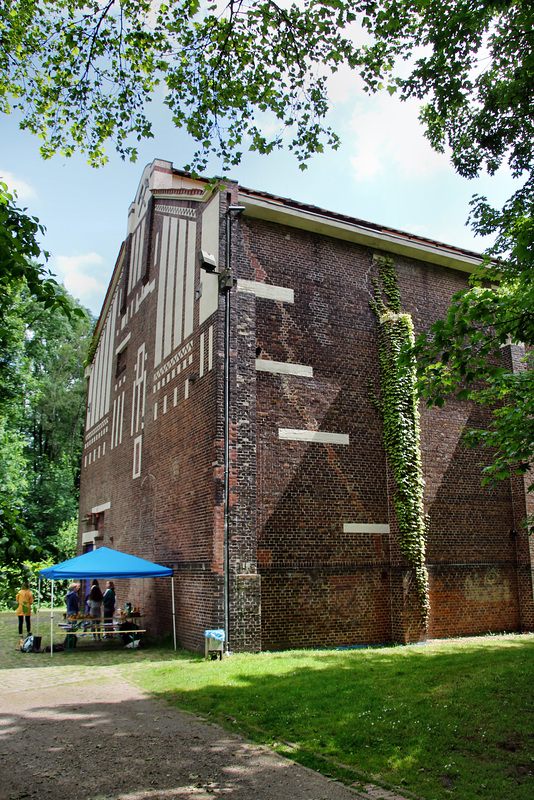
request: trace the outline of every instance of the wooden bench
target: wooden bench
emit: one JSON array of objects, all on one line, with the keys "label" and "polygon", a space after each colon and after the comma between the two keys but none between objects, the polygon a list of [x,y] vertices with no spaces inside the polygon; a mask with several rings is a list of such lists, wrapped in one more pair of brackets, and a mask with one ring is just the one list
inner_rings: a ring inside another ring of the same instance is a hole
[{"label": "wooden bench", "polygon": [[94,628],[89,627],[93,624],[89,622],[89,625],[82,628],[77,628],[68,623],[59,623],[58,627],[64,631],[66,635],[67,650],[71,649],[69,645],[72,640],[70,637],[100,637],[103,639],[108,636],[115,636],[115,635],[131,637],[132,643],[135,641],[137,634],[147,633],[146,629],[141,629],[133,628],[129,630],[125,629],[120,629],[116,624],[110,625],[102,624]]}]

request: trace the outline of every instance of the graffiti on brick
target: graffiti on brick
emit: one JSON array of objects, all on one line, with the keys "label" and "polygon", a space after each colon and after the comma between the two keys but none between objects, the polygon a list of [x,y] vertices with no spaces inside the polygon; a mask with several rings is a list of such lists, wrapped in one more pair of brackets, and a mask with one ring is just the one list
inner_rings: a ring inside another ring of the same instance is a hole
[{"label": "graffiti on brick", "polygon": [[495,603],[508,602],[510,599],[510,590],[509,581],[507,577],[503,575],[501,576],[496,568],[491,568],[482,573],[477,572],[465,578],[465,592],[467,600],[476,604],[487,603]]}]

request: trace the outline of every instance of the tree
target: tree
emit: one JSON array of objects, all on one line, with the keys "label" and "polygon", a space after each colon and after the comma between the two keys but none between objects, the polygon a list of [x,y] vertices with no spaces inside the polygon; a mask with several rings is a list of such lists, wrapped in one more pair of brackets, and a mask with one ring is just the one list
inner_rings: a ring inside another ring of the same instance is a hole
[{"label": "tree", "polygon": [[[468,430],[468,442],[485,445],[493,450],[493,462],[483,470],[485,483],[507,478],[514,472],[525,475],[534,461],[534,378],[531,349],[534,344],[534,59],[534,9],[531,3],[507,0],[454,1],[438,5],[428,2],[395,2],[387,0],[370,12],[366,26],[377,40],[364,57],[369,84],[390,74],[398,58],[417,58],[408,77],[389,80],[391,88],[400,92],[403,99],[414,96],[427,101],[420,115],[433,148],[442,151],[448,146],[455,169],[466,178],[476,177],[483,169],[493,176],[504,163],[521,184],[500,210],[492,208],[485,197],[474,196],[470,220],[476,233],[495,236],[495,242],[471,280],[471,287],[456,295],[445,320],[435,323],[428,332],[420,335],[413,350],[418,360],[419,390],[429,405],[443,405],[450,394],[490,406],[493,420],[488,430]],[[519,365],[503,361],[503,345],[510,342],[526,344],[526,354]]]},{"label": "tree", "polygon": [[[68,541],[58,533],[77,515],[78,482],[83,440],[83,412],[85,401],[85,390],[83,362],[88,348],[93,321],[87,312],[73,313],[76,303],[62,288],[59,292],[62,301],[49,307],[31,295],[24,278],[20,278],[20,289],[16,293],[12,285],[9,299],[3,298],[3,312],[0,341],[0,496],[0,602],[11,597],[14,588],[27,574],[32,562],[47,556],[65,556],[61,548]],[[72,310],[68,316],[62,311],[66,304]]]},{"label": "tree", "polygon": [[321,123],[328,108],[324,64],[333,70],[351,49],[350,41],[343,36],[343,27],[354,14],[347,8],[315,2],[282,7],[269,0],[231,1],[221,11],[214,3],[204,7],[196,0],[109,0],[103,4],[97,0],[8,0],[0,14],[4,60],[0,80],[3,109],[18,108],[24,115],[22,125],[45,140],[41,149],[45,157],[59,150],[68,156],[76,149],[86,150],[93,165],[105,162],[104,143],[111,138],[122,155],[135,158],[136,152],[128,137],[138,140],[152,135],[146,108],[159,85],[164,86],[165,100],[176,126],[185,128],[200,145],[192,164],[202,168],[210,151],[221,155],[226,165],[238,163],[245,138],[251,149],[266,153],[281,144],[281,131],[269,138],[260,129],[266,111],[293,133],[288,145],[302,162],[323,148],[323,140],[335,146],[338,137]]},{"label": "tree", "polygon": [[[445,319],[434,324],[429,333],[420,335],[413,350],[418,362],[419,390],[429,406],[442,406],[450,395],[480,403],[491,408],[492,420],[487,430],[474,429],[467,431],[467,441],[472,444],[482,444],[493,450],[492,462],[484,468],[484,483],[494,484],[496,480],[509,478],[513,473],[524,475],[531,468],[534,450],[534,376],[531,347],[534,342],[534,283],[531,271],[527,268],[512,273],[498,265],[492,269],[488,264],[485,272],[473,278],[471,288],[456,295]],[[505,344],[518,345],[519,352],[524,351],[523,342],[529,345],[519,362],[505,361],[502,356]],[[491,275],[499,286],[488,285]]]},{"label": "tree", "polygon": [[[25,455],[27,440],[23,432],[27,408],[26,397],[30,389],[31,375],[26,349],[28,342],[28,327],[42,314],[60,314],[66,321],[87,320],[87,313],[76,305],[39,260],[48,258],[48,254],[42,250],[37,238],[45,232],[38,220],[17,207],[15,199],[8,191],[6,184],[0,181],[0,565],[4,576],[0,585],[0,592],[10,596],[15,585],[24,571],[23,563],[41,556],[42,548],[24,516],[28,490],[27,459]],[[72,481],[67,482],[66,493],[72,495]],[[72,499],[68,513],[72,516]],[[48,508],[51,499],[47,494]]]},{"label": "tree", "polygon": [[[83,437],[86,388],[84,377],[84,364],[91,338],[94,321],[88,312],[68,318],[57,310],[42,309],[38,301],[30,300],[34,318],[31,327],[26,330],[24,350],[27,372],[24,410],[22,416],[22,431],[25,438],[25,455],[28,467],[28,487],[25,494],[24,511],[25,521],[47,552],[55,556],[61,555],[56,546],[57,534],[60,528],[77,515],[79,482]],[[73,306],[75,302],[63,289],[63,294]]]},{"label": "tree", "polygon": [[33,535],[25,526],[22,514],[27,481],[26,460],[24,456],[25,439],[21,432],[25,386],[27,374],[24,357],[24,339],[25,329],[22,310],[26,304],[19,293],[15,293],[11,285],[9,295],[10,305],[5,295],[1,299],[2,311],[0,318],[0,564],[2,576],[0,580],[0,603],[3,598],[3,590],[11,598],[15,583],[19,580],[23,561],[39,556],[39,547]]},{"label": "tree", "polygon": [[[33,296],[47,308],[60,308],[68,315],[72,313],[79,314],[79,310],[73,308],[61,291],[61,287],[39,259],[47,260],[49,254],[41,249],[37,238],[45,232],[37,218],[29,216],[26,211],[17,207],[15,197],[9,192],[6,184],[0,180],[0,346],[4,337],[10,338],[9,326],[6,326],[6,318],[21,287],[25,285]],[[4,63],[0,49],[0,64]],[[0,83],[0,100],[2,95],[1,82]],[[0,23],[0,38],[2,30]]]},{"label": "tree", "polygon": [[[239,162],[244,147],[266,154],[286,143],[295,153],[301,167],[327,144],[336,148],[339,138],[326,124],[328,75],[344,64],[359,72],[369,93],[386,89],[404,99],[416,96],[423,104],[421,119],[433,148],[449,151],[454,168],[467,179],[486,171],[492,176],[504,164],[521,184],[501,209],[492,208],[485,197],[474,196],[470,220],[476,233],[495,235],[495,243],[469,289],[456,297],[448,318],[418,340],[419,374],[428,402],[442,403],[450,392],[494,406],[494,426],[482,439],[497,448],[497,458],[488,478],[507,476],[510,462],[521,471],[533,460],[534,438],[524,424],[518,437],[512,426],[517,416],[529,421],[533,411],[529,372],[513,373],[500,362],[500,345],[508,335],[531,346],[534,342],[531,307],[534,242],[533,204],[534,80],[534,8],[529,0],[315,0],[278,4],[272,0],[230,0],[225,4],[203,6],[196,0],[7,0],[0,9],[0,109],[15,108],[22,114],[22,126],[41,136],[43,156],[82,149],[96,166],[106,160],[105,145],[110,139],[124,157],[136,158],[135,140],[152,136],[147,105],[162,88],[175,125],[185,128],[200,145],[187,169],[201,170],[211,152],[221,157],[225,169]],[[279,124],[275,134],[267,134],[273,119]]]}]

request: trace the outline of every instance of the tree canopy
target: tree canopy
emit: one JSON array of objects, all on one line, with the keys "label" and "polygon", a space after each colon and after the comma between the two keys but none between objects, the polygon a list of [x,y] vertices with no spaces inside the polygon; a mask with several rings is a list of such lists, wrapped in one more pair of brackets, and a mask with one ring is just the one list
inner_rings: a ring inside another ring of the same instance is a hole
[{"label": "tree canopy", "polygon": [[328,108],[323,66],[335,68],[351,50],[350,42],[342,35],[346,23],[355,16],[347,7],[315,2],[280,6],[271,1],[231,2],[219,9],[216,4],[201,5],[197,0],[107,0],[8,0],[0,14],[4,59],[0,62],[3,110],[15,107],[23,113],[23,126],[43,138],[42,153],[46,156],[59,150],[69,156],[76,148],[86,151],[92,164],[105,162],[104,143],[112,139],[122,156],[136,157],[135,141],[152,135],[147,106],[161,88],[175,124],[186,129],[200,145],[192,163],[201,168],[212,151],[222,156],[226,165],[238,163],[245,138],[250,148],[269,153],[280,141],[278,134],[270,138],[262,131],[263,114],[271,112],[283,127],[294,129],[288,145],[302,162],[323,147],[323,139],[335,146],[338,137],[320,123]]},{"label": "tree canopy", "polygon": [[[532,260],[534,251],[533,194],[534,56],[534,7],[529,0],[323,0],[277,3],[273,0],[234,0],[204,4],[191,0],[5,0],[0,9],[0,111],[18,110],[22,126],[40,136],[43,156],[83,150],[93,165],[104,164],[109,141],[125,157],[136,158],[136,141],[152,136],[149,103],[163,96],[176,126],[184,128],[199,145],[187,168],[201,170],[213,152],[221,158],[225,169],[239,162],[245,148],[265,153],[284,145],[293,150],[301,166],[326,146],[336,147],[340,140],[327,124],[329,75],[345,65],[360,74],[367,92],[386,90],[405,99],[417,97],[422,103],[421,120],[433,148],[447,151],[457,172],[468,179],[505,166],[518,181],[518,188],[501,208],[493,208],[485,197],[473,197],[470,221],[476,233],[494,235],[495,243],[469,289],[456,297],[448,317],[416,342],[421,385],[429,403],[443,403],[450,392],[494,406],[494,426],[485,441],[498,449],[494,477],[507,475],[509,461],[521,471],[534,457],[534,437],[524,423],[519,437],[512,431],[518,417],[529,421],[534,410],[530,373],[509,371],[500,358],[500,346],[507,337],[534,345]],[[31,242],[22,249],[30,254]]]},{"label": "tree canopy", "polygon": [[21,209],[17,206],[15,197],[9,192],[6,184],[0,180],[0,338],[6,334],[4,323],[8,309],[12,307],[13,299],[23,284],[47,308],[61,308],[66,315],[84,313],[77,309],[73,308],[50,271],[46,269],[45,264],[49,254],[40,247],[39,239],[45,232],[38,219],[29,215],[25,209]]}]

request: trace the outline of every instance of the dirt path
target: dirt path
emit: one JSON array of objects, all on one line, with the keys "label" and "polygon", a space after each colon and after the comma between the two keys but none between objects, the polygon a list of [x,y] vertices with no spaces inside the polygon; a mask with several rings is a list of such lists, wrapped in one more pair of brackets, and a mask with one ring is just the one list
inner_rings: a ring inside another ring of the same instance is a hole
[{"label": "dirt path", "polygon": [[15,669],[0,673],[0,800],[72,800],[76,798],[95,800],[165,800],[173,798],[194,798],[201,800],[221,796],[236,800],[337,800],[393,798],[392,794],[371,787],[362,794],[281,757],[266,748],[249,742],[193,715],[169,707],[114,674],[113,667],[96,667],[89,678],[81,679],[65,666],[35,670]]},{"label": "dirt path", "polygon": [[[404,800],[400,796],[371,785],[356,790],[329,779],[199,717],[169,706],[124,678],[126,670],[117,664],[117,653],[103,651],[96,656],[77,652],[75,661],[66,655],[24,654],[17,650],[12,621],[8,615],[0,613],[0,800],[172,800],[176,798],[254,800]],[[135,659],[145,657],[144,653],[132,654]]]}]

